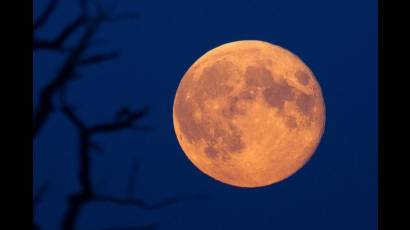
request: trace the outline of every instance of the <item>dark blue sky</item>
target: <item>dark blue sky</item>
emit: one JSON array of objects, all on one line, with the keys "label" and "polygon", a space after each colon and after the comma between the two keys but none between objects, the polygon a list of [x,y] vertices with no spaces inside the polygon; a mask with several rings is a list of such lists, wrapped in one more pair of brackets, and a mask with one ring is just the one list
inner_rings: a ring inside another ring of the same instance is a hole
[{"label": "dark blue sky", "polygon": [[[100,194],[124,196],[129,170],[134,159],[140,160],[142,167],[136,180],[137,194],[151,203],[176,194],[204,193],[212,197],[206,201],[187,201],[156,211],[144,211],[131,206],[127,207],[108,204],[91,204],[85,208],[77,229],[97,230],[112,226],[128,227],[156,221],[161,229],[260,229],[291,230],[295,229],[334,230],[377,229],[377,131],[377,1],[340,0],[336,1],[315,0],[307,1],[247,1],[243,0],[229,1],[183,1],[121,0],[118,9],[140,13],[140,19],[107,24],[95,38],[95,51],[121,51],[121,57],[114,61],[82,69],[83,79],[73,82],[68,89],[69,98],[76,106],[78,112],[88,123],[109,120],[120,106],[138,107],[148,103],[153,109],[142,123],[152,126],[154,130],[147,134],[127,131],[116,134],[99,136],[96,140],[102,145],[104,154],[92,154],[93,164],[92,173],[95,186]],[[324,135],[315,155],[304,168],[288,179],[276,185],[257,189],[241,189],[222,184],[199,172],[184,155],[174,134],[172,120],[172,105],[177,86],[187,68],[206,51],[224,43],[244,39],[264,40],[284,47],[295,53],[311,68],[321,85],[326,105],[327,120]],[[34,190],[50,180],[52,186],[36,213],[35,218],[45,229],[58,229],[66,207],[66,196],[79,189],[77,178],[77,147],[75,130],[62,114],[54,113],[34,143]],[[64,56],[48,52],[38,52],[33,56],[34,70],[34,106],[38,98],[38,92],[60,67]],[[38,34],[44,37],[52,36],[78,13],[77,1],[62,0],[46,28]],[[45,7],[47,0],[34,1],[34,17]]]}]

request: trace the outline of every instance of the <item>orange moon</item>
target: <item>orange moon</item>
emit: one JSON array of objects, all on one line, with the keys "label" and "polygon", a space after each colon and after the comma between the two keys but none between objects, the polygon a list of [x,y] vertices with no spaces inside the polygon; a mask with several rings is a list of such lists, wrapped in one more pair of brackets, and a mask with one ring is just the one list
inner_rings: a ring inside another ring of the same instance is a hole
[{"label": "orange moon", "polygon": [[307,163],[314,153],[323,134],[325,123],[325,107],[320,85],[312,72],[300,58],[283,48],[266,42],[253,40],[245,40],[224,44],[209,51],[192,64],[183,77],[177,89],[173,107],[173,120],[175,132],[181,148],[189,159],[200,171],[221,182],[238,187],[259,187],[274,184],[291,176]]}]

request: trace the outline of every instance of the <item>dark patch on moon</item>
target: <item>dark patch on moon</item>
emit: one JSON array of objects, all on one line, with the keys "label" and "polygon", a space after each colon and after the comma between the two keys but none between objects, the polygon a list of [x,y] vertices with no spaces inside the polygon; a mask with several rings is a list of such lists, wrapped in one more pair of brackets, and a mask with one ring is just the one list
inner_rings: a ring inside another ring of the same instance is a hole
[{"label": "dark patch on moon", "polygon": [[208,67],[204,68],[203,72],[199,79],[199,87],[198,91],[199,91],[205,96],[209,98],[223,97],[229,94],[233,89],[226,84],[233,74],[236,68],[233,63],[225,60],[221,60]]},{"label": "dark patch on moon", "polygon": [[[230,154],[239,152],[245,147],[240,129],[228,121],[219,119],[218,115],[206,110],[205,101],[210,98],[227,96],[232,88],[225,86],[226,82],[232,73],[228,68],[232,68],[229,62],[220,61],[203,72],[198,82],[195,83],[192,79],[192,76],[185,76],[182,80],[177,92],[174,106],[175,112],[180,128],[181,132],[187,140],[192,143],[196,143],[203,140],[207,145],[204,149],[206,156],[212,158],[229,159]],[[238,103],[240,99],[239,97],[231,97],[229,103],[228,112],[234,114],[239,114],[245,112],[240,108]],[[200,121],[196,120],[194,115],[198,110],[202,115]],[[187,97],[189,91],[190,98]]]},{"label": "dark patch on moon", "polygon": [[197,123],[193,116],[194,112],[192,102],[189,101],[182,98],[177,98],[177,99],[175,103],[175,110],[177,115],[178,123],[180,124],[180,128],[182,132],[187,139],[192,142],[197,140],[201,138],[201,128],[200,124]]},{"label": "dark patch on moon", "polygon": [[222,115],[230,119],[237,115],[244,115],[246,114],[246,110],[241,106],[241,98],[240,98],[236,96],[234,97],[229,97],[227,101],[227,105],[222,109]]},{"label": "dark patch on moon", "polygon": [[275,82],[269,87],[263,90],[263,96],[265,100],[271,107],[275,107],[281,110],[283,108],[285,101],[288,101],[293,99],[294,97],[293,88],[288,85],[286,81],[283,82],[285,83],[277,83]]},{"label": "dark patch on moon", "polygon": [[262,66],[248,66],[245,73],[245,77],[248,87],[265,87],[269,86],[273,82],[273,78],[270,71],[264,67]]},{"label": "dark patch on moon", "polygon": [[232,152],[234,153],[239,152],[246,147],[245,146],[245,145],[241,138],[242,134],[239,128],[238,128],[234,125],[230,123],[229,124],[229,130],[228,128],[229,133],[223,138],[226,142],[222,142],[226,147],[229,153]]},{"label": "dark patch on moon", "polygon": [[302,93],[302,94],[299,95],[296,100],[296,104],[300,112],[306,116],[311,117],[313,110],[316,101],[314,96]]},{"label": "dark patch on moon", "polygon": [[217,157],[218,153],[218,152],[215,148],[211,146],[207,146],[204,151],[208,157],[213,159]]},{"label": "dark patch on moon", "polygon": [[245,143],[241,140],[242,135],[241,131],[234,125],[228,122],[228,128],[223,128],[222,122],[212,122],[214,130],[214,134],[204,137],[208,143],[213,145],[215,149],[218,154],[223,154],[223,157],[228,157],[230,154],[239,152],[245,148]]},{"label": "dark patch on moon", "polygon": [[300,84],[301,83],[303,85],[307,85],[309,82],[310,78],[309,74],[304,71],[302,71],[298,70],[295,74],[296,77]]},{"label": "dark patch on moon", "polygon": [[[289,101],[293,99],[295,95],[294,96],[293,88],[284,81],[280,83],[275,81],[272,74],[269,70],[262,66],[249,66],[246,70],[245,75],[246,83],[249,89],[262,88],[262,95],[265,101],[269,106],[274,107],[281,110],[283,108],[285,101]],[[246,96],[253,99],[255,95],[248,95],[244,94],[246,99]]]},{"label": "dark patch on moon", "polygon": [[184,135],[191,143],[195,143],[200,140],[205,141],[208,145],[204,150],[208,157],[212,157],[213,158],[221,154],[228,154],[240,152],[245,146],[245,145],[241,138],[242,136],[241,131],[235,125],[228,123],[228,125],[214,117],[212,114],[208,114],[202,110],[203,115],[202,120],[199,122],[194,119],[194,112],[189,102],[185,102],[181,103],[176,103],[176,112],[181,131]]}]

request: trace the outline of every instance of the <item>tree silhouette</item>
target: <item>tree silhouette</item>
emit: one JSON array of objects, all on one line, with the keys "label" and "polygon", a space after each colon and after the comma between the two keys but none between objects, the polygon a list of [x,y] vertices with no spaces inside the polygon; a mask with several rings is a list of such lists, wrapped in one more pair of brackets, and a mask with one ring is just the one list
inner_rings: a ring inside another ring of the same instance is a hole
[{"label": "tree silhouette", "polygon": [[[150,130],[147,126],[140,124],[141,119],[149,113],[150,106],[143,106],[139,109],[133,109],[126,107],[121,108],[113,114],[113,119],[102,123],[92,124],[86,124],[76,113],[75,107],[68,102],[66,94],[69,83],[82,77],[78,71],[78,67],[101,64],[107,61],[115,59],[119,56],[118,52],[95,53],[90,55],[86,55],[95,34],[105,23],[123,19],[135,18],[137,14],[133,13],[112,14],[109,7],[105,7],[101,4],[87,0],[77,0],[80,8],[80,14],[63,28],[57,36],[51,39],[42,38],[38,37],[38,30],[46,25],[59,4],[59,0],[50,0],[46,8],[33,24],[33,52],[40,50],[47,50],[68,55],[62,66],[51,81],[41,90],[39,102],[34,111],[33,124],[33,141],[37,137],[53,112],[61,112],[71,122],[77,133],[79,170],[77,176],[80,183],[80,191],[68,196],[68,207],[61,224],[62,230],[74,230],[83,207],[91,202],[107,202],[122,205],[129,205],[148,210],[159,209],[184,200],[193,200],[204,199],[204,195],[183,195],[167,198],[152,204],[134,196],[135,190],[133,184],[135,176],[138,172],[138,161],[133,162],[131,173],[129,177],[127,196],[123,197],[100,195],[93,185],[90,173],[91,158],[89,154],[93,151],[101,151],[100,146],[93,142],[93,137],[97,135],[120,132],[124,130],[132,130],[146,132]],[[37,192],[34,198],[34,209],[44,196],[49,187],[48,183]],[[144,229],[149,230],[157,228],[155,224],[151,224],[143,226],[124,228],[109,228],[112,229]],[[79,30],[81,34],[74,45],[68,46],[66,41]],[[39,225],[34,222],[33,229],[40,229]],[[54,104],[57,97],[59,97],[59,104]]]}]

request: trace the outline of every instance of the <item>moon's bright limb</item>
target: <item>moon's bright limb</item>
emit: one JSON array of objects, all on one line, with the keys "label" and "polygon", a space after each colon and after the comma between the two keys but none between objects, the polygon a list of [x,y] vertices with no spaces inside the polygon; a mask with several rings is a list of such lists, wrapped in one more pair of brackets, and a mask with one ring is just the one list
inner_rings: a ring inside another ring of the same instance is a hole
[{"label": "moon's bright limb", "polygon": [[281,181],[295,173],[310,159],[319,143],[324,130],[325,120],[325,107],[320,86],[310,69],[296,56],[286,49],[265,42],[249,40],[227,43],[208,52],[198,59],[188,70],[183,77],[176,92],[173,109],[173,119],[176,135],[183,150],[192,163],[204,173],[221,182],[240,187],[257,187],[269,185]]}]

